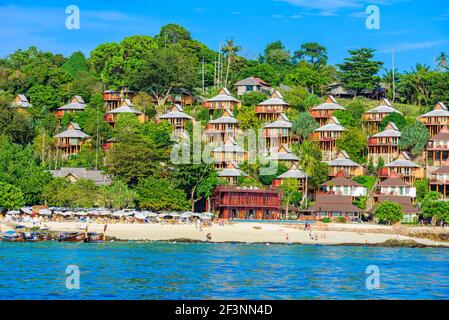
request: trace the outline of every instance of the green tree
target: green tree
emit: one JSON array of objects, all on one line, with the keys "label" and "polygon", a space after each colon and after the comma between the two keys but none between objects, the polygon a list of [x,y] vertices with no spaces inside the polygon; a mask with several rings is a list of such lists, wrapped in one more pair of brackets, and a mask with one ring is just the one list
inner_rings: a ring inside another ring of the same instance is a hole
[{"label": "green tree", "polygon": [[9,209],[7,210],[14,209],[18,209],[25,205],[23,194],[20,189],[15,186],[12,185],[7,183],[0,182],[0,208]]},{"label": "green tree", "polygon": [[317,43],[313,42],[308,43],[303,43],[298,51],[295,52],[295,57],[300,60],[306,60],[309,64],[314,65],[326,65],[328,57],[327,53],[327,49],[323,46]]},{"label": "green tree", "polygon": [[399,142],[399,148],[406,151],[411,153],[414,156],[421,154],[424,150],[429,138],[429,133],[426,127],[421,122],[415,121],[411,125],[407,125],[401,132],[401,138]]},{"label": "green tree", "polygon": [[111,185],[101,186],[100,189],[100,193],[101,201],[100,199],[101,206],[108,208],[124,209],[134,207],[136,197],[136,193],[131,189],[123,181],[116,179]]},{"label": "green tree", "polygon": [[249,106],[253,107],[266,100],[267,100],[267,96],[263,93],[258,91],[254,91],[246,93],[242,96],[242,104],[245,106]]},{"label": "green tree", "polygon": [[299,187],[299,183],[297,179],[285,179],[279,189],[283,192],[283,196],[282,200],[286,210],[286,217],[290,216],[289,215],[289,211],[291,205],[295,206],[300,202],[301,198],[301,193],[298,191]]},{"label": "green tree", "polygon": [[424,180],[419,180],[415,181],[414,186],[416,189],[416,201],[420,202],[422,201],[429,191],[429,181],[426,179],[422,179]]},{"label": "green tree", "polygon": [[254,108],[250,107],[242,106],[238,111],[236,115],[235,115],[237,120],[239,121],[239,126],[242,130],[246,130],[251,128],[254,129],[260,127],[261,123],[255,112]]},{"label": "green tree", "polygon": [[186,193],[181,189],[177,189],[169,180],[153,177],[147,177],[139,182],[136,188],[138,204],[141,209],[147,209],[156,211],[171,210],[185,210],[189,207],[189,203],[186,199]]},{"label": "green tree", "polygon": [[340,76],[345,88],[355,90],[358,95],[365,89],[374,89],[379,81],[378,73],[383,64],[384,63],[373,60],[375,50],[366,48],[362,48],[355,50],[349,50],[351,57],[345,58],[343,63],[338,65],[340,72]]},{"label": "green tree", "polygon": [[159,42],[161,46],[179,43],[180,41],[191,40],[191,37],[190,32],[183,27],[177,24],[167,24],[161,28],[159,33],[156,37],[157,41]]},{"label": "green tree", "polygon": [[367,143],[365,134],[356,128],[351,128],[340,135],[336,142],[337,149],[340,151],[345,150],[353,161],[362,164],[366,162],[366,153]]},{"label": "green tree", "polygon": [[403,213],[401,205],[398,204],[390,201],[384,201],[376,208],[375,212],[375,216],[380,223],[385,222],[389,224],[398,222],[402,220],[403,218]]},{"label": "green tree", "polygon": [[401,131],[406,127],[407,123],[407,122],[405,118],[402,114],[395,112],[393,112],[384,118],[379,124],[380,130],[384,130],[386,126],[387,126],[389,122],[393,122],[398,128]]},{"label": "green tree", "polygon": [[308,138],[319,126],[318,124],[311,115],[307,112],[302,112],[297,116],[299,117],[294,118],[292,122],[292,134],[298,137],[299,139],[304,140]]}]

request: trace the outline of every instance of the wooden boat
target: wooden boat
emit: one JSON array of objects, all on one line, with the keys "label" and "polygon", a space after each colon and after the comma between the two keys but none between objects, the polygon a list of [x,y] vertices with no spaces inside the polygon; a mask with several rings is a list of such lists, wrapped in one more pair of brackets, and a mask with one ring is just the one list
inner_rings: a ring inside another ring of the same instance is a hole
[{"label": "wooden boat", "polygon": [[86,238],[86,233],[84,232],[66,232],[68,233],[63,233],[59,235],[57,240],[60,242],[84,242]]},{"label": "wooden boat", "polygon": [[46,234],[44,233],[30,232],[32,233],[27,232],[22,234],[23,237],[25,242],[39,242],[43,241],[48,240],[48,238]]},{"label": "wooden boat", "polygon": [[0,240],[3,242],[24,242],[24,237],[20,234],[14,232],[9,231],[1,235],[0,236]]},{"label": "wooden boat", "polygon": [[103,242],[104,240],[104,235],[103,233],[90,232],[86,234],[88,235],[87,236],[84,241],[88,243],[96,243]]}]

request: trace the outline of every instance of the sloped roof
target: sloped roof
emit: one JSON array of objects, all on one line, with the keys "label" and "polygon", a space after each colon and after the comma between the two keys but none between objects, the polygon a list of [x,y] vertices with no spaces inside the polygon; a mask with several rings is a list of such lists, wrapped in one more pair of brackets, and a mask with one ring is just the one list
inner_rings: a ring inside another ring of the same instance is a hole
[{"label": "sloped roof", "polygon": [[277,161],[275,160],[282,161],[299,161],[298,157],[291,152],[287,145],[281,145],[278,149],[278,151],[273,153],[272,152],[270,156],[268,159],[271,161]]},{"label": "sloped roof", "polygon": [[121,106],[121,107],[114,109],[110,111],[106,112],[106,114],[115,114],[130,113],[137,114],[141,114],[143,113],[139,111],[130,106]]},{"label": "sloped roof", "polygon": [[444,164],[444,165],[440,167],[434,171],[433,170],[432,174],[449,174],[449,159],[447,159]]},{"label": "sloped roof", "polygon": [[239,146],[237,144],[235,140],[231,137],[229,137],[225,143],[220,146],[213,149],[213,152],[230,152],[241,153],[245,153],[245,150]]},{"label": "sloped roof", "polygon": [[326,163],[330,166],[343,167],[362,167],[361,165],[357,163],[350,159],[350,158],[346,151],[343,150],[339,152],[337,158],[331,161],[327,161]]},{"label": "sloped roof", "polygon": [[63,167],[58,170],[48,170],[54,177],[66,177],[71,175],[78,179],[84,179],[91,180],[97,185],[108,185],[112,182],[109,176],[104,174],[98,170],[88,170],[85,168],[77,168]]},{"label": "sloped roof", "polygon": [[307,176],[307,174],[303,171],[296,165],[293,165],[288,171],[278,176],[277,179],[290,179],[288,178],[297,179],[305,179]]},{"label": "sloped roof", "polygon": [[266,100],[260,103],[259,106],[267,106],[275,105],[288,106],[291,104],[289,104],[283,100],[283,98],[282,94],[278,91],[274,91],[269,99]]},{"label": "sloped roof", "polygon": [[412,205],[412,201],[411,197],[403,196],[402,196],[381,195],[378,198],[379,204],[384,203],[382,202],[388,201],[396,203],[400,205],[401,205],[403,213],[408,214],[415,214],[419,212],[417,208]]},{"label": "sloped roof", "polygon": [[[11,107],[18,107],[27,108],[32,107],[28,100],[24,94],[19,94],[16,96],[16,100],[11,104]],[[15,101],[17,100],[17,97],[19,101]]]},{"label": "sloped roof", "polygon": [[80,129],[79,125],[76,123],[70,123],[67,129],[67,130],[64,131],[54,136],[56,138],[77,138],[84,139],[89,138],[91,137],[82,131]]},{"label": "sloped roof", "polygon": [[289,120],[287,116],[283,113],[281,113],[276,121],[269,123],[264,126],[264,128],[290,128],[292,127],[292,123]]},{"label": "sloped roof", "polygon": [[346,110],[346,108],[338,104],[336,100],[332,95],[328,95],[324,103],[312,108],[312,110]]},{"label": "sloped roof", "polygon": [[389,168],[394,167],[411,167],[420,168],[421,166],[410,160],[410,158],[406,152],[401,152],[396,160],[389,163],[384,166]]},{"label": "sloped roof", "polygon": [[235,82],[235,86],[242,86],[253,85],[270,86],[268,83],[261,79],[256,77],[248,77],[246,78],[241,80],[236,83]]},{"label": "sloped roof", "polygon": [[428,112],[421,116],[422,117],[432,117],[441,116],[445,116],[449,117],[449,112],[447,108],[444,104],[443,102],[438,102],[432,111]]},{"label": "sloped roof", "polygon": [[82,97],[80,96],[74,96],[71,100],[71,102],[57,109],[58,110],[77,110],[81,111],[85,110],[85,106],[86,106]]},{"label": "sloped roof", "polygon": [[346,177],[343,171],[341,171],[337,173],[336,177],[322,184],[322,186],[348,186],[359,187],[363,187],[362,185],[351,179],[346,178]]},{"label": "sloped roof", "polygon": [[379,187],[398,187],[403,186],[401,187],[406,187],[410,186],[409,184],[403,181],[403,179],[399,178],[399,177],[396,172],[392,172],[389,177],[385,180],[379,183],[378,184]]},{"label": "sloped roof", "polygon": [[350,196],[337,195],[323,194],[317,194],[316,200],[315,204],[314,204],[305,211],[312,212],[354,212],[359,213],[363,211],[361,209],[352,204],[352,197]]},{"label": "sloped roof", "polygon": [[377,138],[380,137],[401,137],[401,133],[397,127],[393,122],[389,122],[384,131],[383,131],[372,136],[373,137]]},{"label": "sloped roof", "polygon": [[448,125],[444,125],[441,129],[439,133],[438,133],[429,139],[429,140],[434,141],[448,141],[449,139],[449,130],[447,126]]},{"label": "sloped roof", "polygon": [[184,119],[193,120],[193,117],[185,113],[181,105],[175,104],[168,112],[158,117],[160,119]]},{"label": "sloped roof", "polygon": [[228,101],[235,102],[239,103],[240,101],[231,95],[231,94],[227,88],[222,88],[217,96],[211,98],[206,100],[208,102],[219,102]]},{"label": "sloped roof", "polygon": [[340,123],[336,117],[331,117],[326,125],[323,126],[315,130],[315,132],[332,131],[345,131],[346,129]]},{"label": "sloped roof", "polygon": [[228,161],[226,168],[221,171],[218,175],[220,177],[234,177],[245,176],[246,174],[242,171],[240,169],[238,165],[235,161],[230,161],[229,163]]},{"label": "sloped roof", "polygon": [[238,121],[230,110],[226,108],[222,116],[214,120],[209,121],[210,124],[237,124],[238,122]]}]

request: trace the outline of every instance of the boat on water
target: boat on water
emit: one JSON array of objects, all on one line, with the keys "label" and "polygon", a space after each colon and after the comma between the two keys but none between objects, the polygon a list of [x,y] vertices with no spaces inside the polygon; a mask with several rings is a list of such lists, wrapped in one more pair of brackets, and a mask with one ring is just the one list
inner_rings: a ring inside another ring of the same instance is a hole
[{"label": "boat on water", "polygon": [[89,243],[95,243],[104,242],[105,238],[104,233],[89,232],[88,231],[87,236],[84,241],[84,242]]},{"label": "boat on water", "polygon": [[59,234],[57,240],[60,242],[85,242],[85,240],[87,237],[86,233],[84,232],[65,232],[67,233],[63,233]]},{"label": "boat on water", "polygon": [[24,242],[25,240],[22,234],[17,233],[14,231],[8,231],[0,235],[0,240],[3,242]]},{"label": "boat on water", "polygon": [[25,242],[39,242],[48,240],[47,234],[43,233],[35,232],[23,232],[22,235],[24,239]]}]

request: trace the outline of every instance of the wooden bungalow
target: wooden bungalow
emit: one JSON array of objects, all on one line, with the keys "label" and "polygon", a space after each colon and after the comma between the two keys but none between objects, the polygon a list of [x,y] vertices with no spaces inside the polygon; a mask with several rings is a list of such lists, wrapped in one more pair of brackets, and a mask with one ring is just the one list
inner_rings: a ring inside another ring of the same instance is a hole
[{"label": "wooden bungalow", "polygon": [[337,195],[350,196],[354,198],[362,197],[367,195],[367,188],[353,180],[346,177],[344,171],[340,171],[334,178],[328,181],[321,185],[320,189],[317,194],[323,193]]},{"label": "wooden bungalow", "polygon": [[218,174],[219,177],[225,179],[229,185],[233,186],[238,184],[238,179],[243,176],[247,176],[246,175],[243,171],[241,171],[239,166],[236,161],[231,161],[226,164],[226,165],[224,169]]},{"label": "wooden bungalow", "polygon": [[288,147],[289,146],[284,144],[280,146],[274,151],[273,149],[268,158],[269,161],[275,161],[280,162],[286,164],[287,167],[291,167],[291,166],[299,163],[299,158],[291,152],[290,148]]},{"label": "wooden bungalow", "polygon": [[55,146],[59,155],[63,157],[67,158],[73,155],[77,155],[80,153],[82,146],[90,140],[90,136],[83,132],[80,128],[78,124],[73,122],[68,125],[67,130],[66,130],[54,136],[56,140]]},{"label": "wooden bungalow", "polygon": [[287,179],[294,179],[298,180],[299,187],[299,191],[303,194],[305,194],[306,182],[308,176],[304,171],[300,169],[299,165],[295,164],[288,170],[288,171],[278,176],[277,178],[273,180],[272,185],[273,187],[278,188],[281,184],[282,186],[283,181]]},{"label": "wooden bungalow", "polygon": [[204,140],[208,143],[222,143],[230,137],[234,138],[240,131],[238,125],[238,120],[234,116],[232,111],[228,109],[225,109],[222,116],[214,120],[210,120],[205,129],[204,134]]},{"label": "wooden bungalow", "polygon": [[211,117],[212,116],[215,110],[222,111],[226,109],[228,109],[232,111],[237,108],[241,105],[241,102],[237,99],[232,96],[228,89],[224,88],[222,88],[217,96],[214,97],[206,100],[203,104],[203,108],[209,109],[210,113]]},{"label": "wooden bungalow", "polygon": [[437,169],[431,173],[430,184],[430,190],[433,191],[439,192],[443,197],[445,199],[449,198],[449,159],[445,161],[444,165]]},{"label": "wooden bungalow", "polygon": [[11,103],[11,107],[21,112],[26,111],[27,109],[32,107],[32,106],[31,102],[30,104],[26,96],[22,94],[17,94],[13,102]]},{"label": "wooden bungalow", "polygon": [[173,88],[170,93],[169,98],[168,96],[167,101],[168,103],[177,104],[183,107],[193,105],[195,102],[195,98],[193,94],[187,90],[183,88]]},{"label": "wooden bungalow", "polygon": [[351,160],[349,156],[346,151],[342,150],[343,151],[339,151],[336,159],[326,162],[329,166],[330,171],[329,174],[330,177],[335,177],[339,172],[343,171],[347,177],[352,178],[362,176],[364,175],[364,171],[363,166]]},{"label": "wooden bungalow", "polygon": [[361,219],[362,210],[354,205],[352,204],[353,199],[351,196],[331,194],[318,194],[316,198],[316,202],[312,206],[307,209],[303,211],[303,213],[300,217],[301,220],[322,220],[326,218],[330,219],[335,220],[339,218],[343,218],[349,221],[360,221]]},{"label": "wooden bungalow", "polygon": [[326,125],[324,125],[319,128],[315,130],[312,136],[312,140],[319,142],[323,157],[324,160],[330,161],[334,159],[337,154],[336,141],[340,136],[342,132],[347,130],[341,125],[336,117],[331,117]]},{"label": "wooden bungalow", "polygon": [[59,119],[61,119],[65,114],[70,113],[74,113],[81,112],[85,110],[86,105],[82,97],[76,95],[71,99],[69,103],[57,109],[53,112],[55,116]]},{"label": "wooden bungalow", "polygon": [[375,166],[378,162],[380,157],[386,162],[391,162],[398,153],[399,151],[399,142],[401,135],[401,133],[397,127],[392,121],[386,126],[385,130],[370,137],[368,137],[367,145],[368,147],[368,159],[372,159]]},{"label": "wooden bungalow", "polygon": [[380,169],[378,175],[380,180],[384,180],[390,176],[395,171],[401,179],[410,184],[415,184],[413,183],[417,180],[425,178],[425,169],[411,160],[409,156],[406,152],[400,152],[396,160],[386,164],[384,168]]},{"label": "wooden bungalow", "polygon": [[282,94],[278,91],[274,91],[269,99],[265,100],[255,107],[255,111],[259,119],[264,123],[273,121],[279,118],[279,117],[290,109],[290,104],[284,101]]},{"label": "wooden bungalow", "polygon": [[125,99],[120,107],[117,108],[107,112],[106,113],[104,117],[105,121],[109,123],[113,128],[114,126],[118,116],[122,114],[134,114],[139,120],[139,122],[144,123],[146,119],[146,117],[144,113],[135,109],[130,99]]},{"label": "wooden bungalow", "polygon": [[63,167],[58,170],[48,170],[55,178],[64,178],[70,182],[73,183],[81,179],[92,180],[97,186],[106,185],[110,185],[112,181],[110,176],[105,174],[98,170],[89,170],[85,168],[79,168]]},{"label": "wooden bungalow", "polygon": [[388,99],[382,99],[378,107],[372,109],[366,112],[362,115],[362,119],[363,125],[369,134],[374,134],[379,132],[379,127],[380,123],[384,118],[393,113],[401,113],[394,108]]},{"label": "wooden bungalow", "polygon": [[131,102],[135,95],[136,95],[134,91],[127,90],[125,87],[124,89],[123,89],[119,91],[111,90],[107,90],[103,92],[103,99],[106,113],[107,112],[108,112],[115,109],[121,107],[125,99],[129,99]]},{"label": "wooden bungalow", "polygon": [[236,87],[238,96],[242,96],[246,93],[255,91],[264,93],[268,95],[271,94],[272,88],[270,84],[259,78],[253,77],[249,77],[244,79],[237,82],[234,86]]},{"label": "wooden bungalow", "polygon": [[387,179],[378,183],[375,188],[374,197],[375,203],[378,203],[378,198],[381,196],[408,197],[414,200],[416,197],[416,188],[407,183],[400,178],[394,170]]},{"label": "wooden bungalow", "polygon": [[107,151],[111,149],[114,145],[114,144],[118,142],[118,139],[114,137],[113,138],[107,139],[102,145],[102,149],[103,151]]},{"label": "wooden bungalow", "polygon": [[170,108],[168,112],[158,117],[159,120],[163,120],[167,121],[171,123],[174,129],[174,133],[177,137],[178,136],[184,133],[185,127],[187,123],[187,122],[195,120],[191,116],[185,113],[182,106],[178,104],[175,104]]},{"label": "wooden bungalow", "polygon": [[232,137],[228,137],[225,143],[220,146],[213,149],[213,157],[215,161],[215,167],[217,170],[221,170],[225,167],[227,162],[234,161],[237,163],[243,163],[246,159],[246,151],[242,147],[238,146],[236,141]]},{"label": "wooden bungalow", "polygon": [[231,219],[260,220],[276,220],[285,218],[282,208],[281,199],[282,201],[282,192],[276,189],[260,189],[253,187],[217,186],[214,191],[211,201],[211,206],[208,210],[217,214],[219,219]]},{"label": "wooden bungalow", "polygon": [[281,113],[276,121],[269,123],[264,126],[264,136],[266,140],[266,146],[268,150],[277,150],[281,145],[285,145],[289,146],[291,142],[290,132],[292,127],[292,124],[284,113]]},{"label": "wooden bungalow", "polygon": [[432,166],[440,166],[444,165],[449,158],[449,130],[447,126],[448,125],[444,125],[439,132],[439,133],[431,137],[428,142],[426,146],[425,159],[427,165]]},{"label": "wooden bungalow", "polygon": [[346,110],[344,106],[339,105],[336,100],[332,95],[328,95],[324,103],[310,109],[309,112],[314,119],[318,122],[320,126],[322,126],[329,122],[329,121],[332,117],[334,112],[337,110]]},{"label": "wooden bungalow", "polygon": [[449,124],[449,112],[446,106],[442,102],[438,102],[433,110],[421,116],[420,120],[428,129],[431,137],[439,133],[444,126]]},{"label": "wooden bungalow", "polygon": [[387,201],[399,204],[401,206],[403,213],[403,217],[402,222],[417,222],[419,215],[419,210],[413,205],[411,197],[403,196],[381,195],[377,198],[378,204],[373,207],[369,212],[372,214],[374,213],[378,205],[382,204],[383,202]]}]

